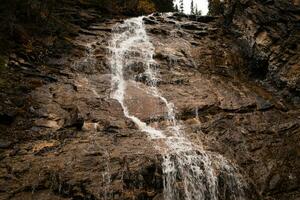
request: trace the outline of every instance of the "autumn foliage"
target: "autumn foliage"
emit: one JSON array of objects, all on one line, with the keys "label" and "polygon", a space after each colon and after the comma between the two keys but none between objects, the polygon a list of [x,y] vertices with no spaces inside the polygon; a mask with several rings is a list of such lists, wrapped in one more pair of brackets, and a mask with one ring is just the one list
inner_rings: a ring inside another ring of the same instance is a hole
[{"label": "autumn foliage", "polygon": [[156,11],[156,9],[155,5],[152,1],[148,0],[140,0],[138,3],[137,8],[138,12],[143,13],[151,13]]}]

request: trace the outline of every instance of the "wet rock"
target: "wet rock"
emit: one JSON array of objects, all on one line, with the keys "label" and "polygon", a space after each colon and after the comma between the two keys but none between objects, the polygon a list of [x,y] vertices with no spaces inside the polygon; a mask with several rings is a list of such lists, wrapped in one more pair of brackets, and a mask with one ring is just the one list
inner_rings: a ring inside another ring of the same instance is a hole
[{"label": "wet rock", "polygon": [[115,120],[117,121],[111,121],[107,124],[104,126],[103,131],[110,133],[119,133],[120,128],[121,129],[124,129],[126,126],[125,122],[120,120]]},{"label": "wet rock", "polygon": [[197,36],[207,36],[209,33],[206,31],[199,31],[195,32]]},{"label": "wet rock", "polygon": [[192,30],[201,30],[204,28],[200,27],[199,26],[198,24],[190,23],[188,24],[182,24],[181,27],[185,29]]},{"label": "wet rock", "polygon": [[164,104],[161,99],[158,98],[151,95],[151,91],[147,91],[146,87],[145,86],[141,84],[137,84],[132,82],[128,84],[127,90],[127,94],[125,97],[125,102],[127,103],[129,111],[141,119],[146,120],[154,119],[163,117],[166,112],[166,108]]},{"label": "wet rock", "polygon": [[264,110],[269,109],[273,106],[271,102],[267,101],[264,99],[260,97],[257,97],[257,109],[260,110]]},{"label": "wet rock", "polygon": [[65,107],[64,109],[67,109],[69,115],[67,119],[65,120],[64,125],[66,127],[75,127],[79,130],[82,129],[82,128],[84,124],[84,119],[79,110],[77,107],[67,107],[67,108]]},{"label": "wet rock", "polygon": [[9,125],[13,123],[15,119],[15,114],[11,113],[1,113],[0,111],[0,124],[7,125]]},{"label": "wet rock", "polygon": [[143,19],[145,24],[153,24],[151,25],[156,24],[157,24],[157,22],[149,18],[145,18]]},{"label": "wet rock", "polygon": [[112,28],[104,26],[89,26],[88,29],[94,31],[101,31],[108,32],[112,32]]},{"label": "wet rock", "polygon": [[168,35],[169,32],[167,30],[155,28],[153,28],[150,30],[148,31],[154,34]]},{"label": "wet rock", "polygon": [[4,149],[8,148],[13,144],[9,141],[0,139],[0,149]]}]

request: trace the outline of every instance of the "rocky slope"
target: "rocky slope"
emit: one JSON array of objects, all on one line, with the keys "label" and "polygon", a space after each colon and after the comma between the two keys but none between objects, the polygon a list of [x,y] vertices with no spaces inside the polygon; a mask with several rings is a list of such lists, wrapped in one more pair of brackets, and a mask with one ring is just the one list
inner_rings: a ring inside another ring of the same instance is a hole
[{"label": "rocky slope", "polygon": [[[219,153],[235,164],[249,185],[247,199],[295,200],[300,198],[300,161],[299,74],[299,9],[297,2],[286,4],[280,1],[241,1],[231,1],[225,8],[223,16],[211,17],[189,17],[181,14],[169,15],[156,14],[144,18],[147,32],[155,48],[155,58],[159,72],[158,90],[176,107],[178,121],[184,125],[186,136],[196,143],[202,143],[207,151]],[[30,52],[16,52],[11,54],[2,69],[0,87],[1,100],[0,104],[0,199],[156,199],[163,199],[162,159],[160,153],[155,150],[153,142],[128,119],[124,117],[122,109],[118,102],[110,97],[111,91],[109,57],[109,44],[115,24],[124,21],[123,17],[98,21],[88,21],[89,26],[81,27],[76,38],[68,38],[69,44],[54,47],[48,55],[40,58],[43,62],[38,62]],[[143,91],[144,83],[141,78],[139,88],[129,85],[126,101],[131,112],[152,126],[164,126],[166,110],[158,100]],[[143,72],[141,65],[137,61],[126,76],[130,76]],[[219,199],[230,199],[230,190],[221,187]]]}]

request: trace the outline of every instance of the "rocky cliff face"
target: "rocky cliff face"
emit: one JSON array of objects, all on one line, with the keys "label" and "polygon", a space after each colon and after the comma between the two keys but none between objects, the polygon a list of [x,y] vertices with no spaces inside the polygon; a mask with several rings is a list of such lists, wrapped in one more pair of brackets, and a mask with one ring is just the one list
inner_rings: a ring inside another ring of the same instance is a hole
[{"label": "rocky cliff face", "polygon": [[[245,199],[257,199],[292,200],[300,198],[300,176],[299,147],[300,131],[299,104],[299,8],[296,1],[292,3],[269,1],[243,1],[231,1],[225,8],[223,15],[214,17],[209,16],[197,17],[178,14],[170,15],[155,14],[144,18],[145,28],[155,49],[154,57],[159,71],[158,89],[168,101],[174,103],[178,120],[184,129],[185,137],[195,143],[200,143],[206,151],[221,155],[236,167],[247,184]],[[14,52],[4,62],[1,75],[0,90],[1,99],[0,106],[0,199],[152,199],[156,200],[163,199],[162,155],[155,147],[154,141],[150,139],[130,120],[124,116],[121,105],[111,97],[111,79],[109,42],[116,23],[123,23],[123,17],[99,21],[86,21],[91,25],[84,27],[80,27],[77,38],[66,38],[70,42],[65,45],[56,44],[50,52],[37,60],[36,55],[31,52]],[[145,92],[146,83],[141,76],[138,87],[129,83],[125,100],[131,113],[153,127],[166,127],[166,109],[159,100]],[[145,72],[141,63],[137,62],[124,75],[128,77]],[[232,191],[220,183],[218,199],[231,199]],[[216,176],[225,183],[229,180],[221,173]]]},{"label": "rocky cliff face", "polygon": [[245,51],[244,53],[250,61],[248,65],[249,75],[254,78],[264,80],[264,84],[272,88],[292,104],[299,105],[299,45],[297,44],[299,39],[299,1],[293,1],[235,1],[225,4],[224,17],[225,15],[225,23],[234,28],[237,37]]}]

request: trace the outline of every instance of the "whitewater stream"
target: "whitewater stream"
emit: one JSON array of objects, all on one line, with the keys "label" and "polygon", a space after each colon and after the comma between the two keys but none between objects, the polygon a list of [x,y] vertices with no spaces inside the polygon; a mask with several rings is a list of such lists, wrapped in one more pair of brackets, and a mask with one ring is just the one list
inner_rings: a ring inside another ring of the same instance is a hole
[{"label": "whitewater stream", "polygon": [[[185,135],[183,125],[177,122],[174,109],[174,105],[165,98],[157,86],[159,70],[153,57],[155,49],[148,36],[143,21],[143,17],[129,19],[115,26],[109,48],[111,52],[110,63],[112,75],[111,85],[112,91],[111,97],[119,102],[122,107],[125,116],[134,122],[140,130],[146,133],[150,139],[154,141],[155,147],[162,155],[163,159],[162,163],[164,187],[163,195],[165,200],[177,200],[181,199],[190,200],[215,200],[219,199],[221,188],[230,190],[229,199],[235,200],[240,200],[244,199],[244,189],[246,184],[234,165],[218,154],[204,150],[202,146],[193,144]],[[162,129],[151,126],[130,112],[125,100],[126,95],[126,91],[128,84],[142,84],[137,82],[138,77],[143,77],[145,88],[147,93],[160,100],[164,105],[167,111],[166,119],[169,125],[167,128]],[[143,72],[134,76],[127,76],[136,60],[142,62]]]}]

